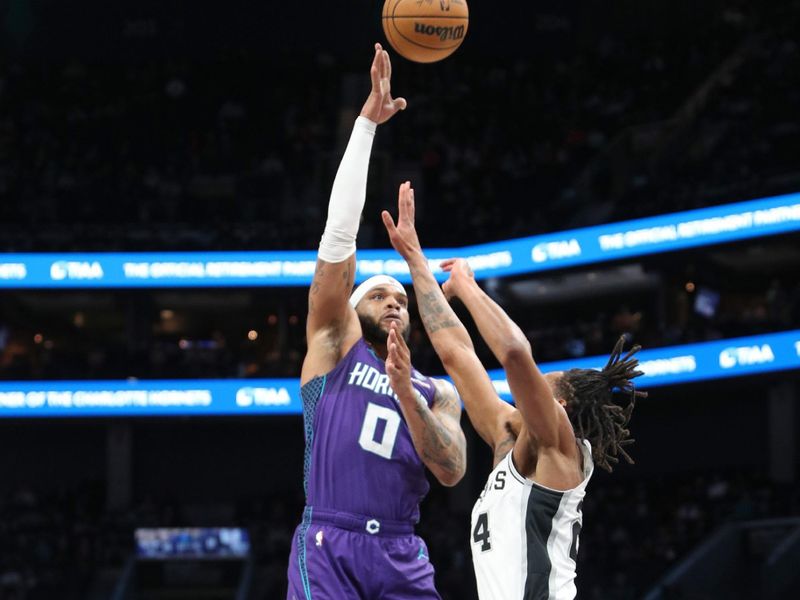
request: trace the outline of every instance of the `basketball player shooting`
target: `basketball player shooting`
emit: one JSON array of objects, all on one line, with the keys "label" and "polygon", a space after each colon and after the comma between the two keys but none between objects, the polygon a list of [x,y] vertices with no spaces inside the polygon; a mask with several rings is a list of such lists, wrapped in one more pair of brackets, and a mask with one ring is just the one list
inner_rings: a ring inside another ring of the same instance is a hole
[{"label": "basketball player shooting", "polygon": [[[610,471],[620,455],[633,462],[622,446],[632,443],[627,427],[636,397],[646,395],[633,389],[632,379],[642,374],[633,355],[639,350],[638,345],[622,356],[623,338],[618,341],[606,366],[602,370],[578,369],[542,375],[532,356],[530,344],[518,326],[477,284],[468,263],[462,259],[442,262],[442,268],[451,274],[441,290],[422,251],[414,223],[414,195],[410,185],[400,189],[398,223],[384,210],[382,217],[392,244],[409,265],[421,318],[435,350],[462,396],[469,418],[494,455],[494,468],[472,511],[471,544],[480,600],[571,599],[576,597],[575,577],[583,498],[595,463]],[[459,297],[475,321],[479,332],[505,370],[516,408],[500,399],[476,354],[469,334],[446,300]],[[625,409],[612,401],[615,389],[631,398]]]},{"label": "basketball player shooting", "polygon": [[[293,537],[288,573],[288,600],[441,600],[434,586],[434,574],[424,542],[413,533],[419,518],[419,504],[429,489],[425,467],[445,486],[453,486],[462,478],[465,468],[465,439],[460,427],[461,402],[451,384],[425,377],[412,367],[405,342],[409,332],[408,296],[400,282],[388,276],[374,276],[353,291],[357,229],[364,204],[369,160],[375,129],[407,106],[403,98],[391,98],[391,66],[388,54],[377,44],[371,70],[372,90],[356,122],[333,185],[327,219],[308,300],[307,351],[301,374],[306,446],[304,480],[306,503],[302,520]],[[386,343],[391,335],[393,345],[391,358]]]}]

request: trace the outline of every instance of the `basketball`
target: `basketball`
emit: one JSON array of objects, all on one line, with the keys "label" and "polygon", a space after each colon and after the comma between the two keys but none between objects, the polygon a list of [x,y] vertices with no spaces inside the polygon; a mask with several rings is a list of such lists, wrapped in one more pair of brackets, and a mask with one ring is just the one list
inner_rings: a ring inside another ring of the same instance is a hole
[{"label": "basketball", "polygon": [[382,16],[383,29],[389,43],[400,55],[409,60],[421,63],[430,63],[439,61],[449,56],[462,44],[468,30],[469,14],[466,0],[385,0]]}]

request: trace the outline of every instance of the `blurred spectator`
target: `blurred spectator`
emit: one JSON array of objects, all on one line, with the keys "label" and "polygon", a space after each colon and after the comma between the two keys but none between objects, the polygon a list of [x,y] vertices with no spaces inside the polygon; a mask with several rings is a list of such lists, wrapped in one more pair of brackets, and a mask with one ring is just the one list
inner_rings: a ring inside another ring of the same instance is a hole
[{"label": "blurred spectator", "polygon": [[[756,473],[719,471],[621,480],[600,474],[592,481],[584,510],[586,517],[581,536],[578,573],[579,599],[623,600],[641,597],[669,567],[727,521],[794,515],[800,507],[797,491],[770,484]],[[26,486],[10,491],[0,499],[0,598],[27,600],[50,598],[83,599],[94,574],[103,566],[121,567],[133,551],[133,530],[138,527],[197,527],[187,507],[175,506],[169,499],[148,497],[130,511],[119,514],[105,514],[96,484],[85,484],[73,490],[45,496]],[[262,569],[268,586],[260,600],[270,600],[284,593],[285,571],[294,524],[293,515],[300,514],[303,499],[275,495],[234,502],[224,510],[235,515],[231,522],[214,524],[248,528],[257,568]],[[451,600],[476,599],[468,538],[469,513],[450,509],[437,487],[425,503],[419,533],[427,541],[443,598]]]}]

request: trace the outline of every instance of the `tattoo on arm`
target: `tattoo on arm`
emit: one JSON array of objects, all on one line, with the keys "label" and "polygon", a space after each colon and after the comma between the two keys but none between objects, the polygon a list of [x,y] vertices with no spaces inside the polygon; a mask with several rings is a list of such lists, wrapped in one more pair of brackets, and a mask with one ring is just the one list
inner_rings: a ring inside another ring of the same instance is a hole
[{"label": "tattoo on arm", "polygon": [[514,446],[517,438],[517,436],[510,432],[508,432],[506,437],[497,444],[494,449],[494,459],[493,466],[496,466]]},{"label": "tattoo on arm", "polygon": [[[309,292],[308,303],[308,315],[314,315],[316,308],[316,301],[321,289],[321,283],[327,274],[326,264],[318,260],[316,265],[315,272]],[[342,293],[346,300],[349,298],[352,287],[352,278],[353,271],[349,261],[342,273]]]},{"label": "tattoo on arm", "polygon": [[438,290],[421,294],[418,299],[418,308],[423,324],[429,335],[442,329],[456,327],[460,324],[452,315],[452,309],[447,305],[443,295]]},{"label": "tattoo on arm", "polygon": [[[425,426],[420,450],[424,462],[431,462],[448,472],[454,472],[459,473],[463,471],[465,459],[465,440],[460,431],[453,431],[452,427],[447,427],[444,422],[433,413],[423,398],[419,397],[416,409],[418,414]],[[445,391],[437,386],[435,402],[439,409],[448,419],[457,424],[461,409],[456,395],[450,390]]]},{"label": "tattoo on arm", "polygon": [[320,279],[324,278],[325,264],[320,261],[318,261],[316,265],[315,272],[309,294],[308,314],[313,315],[315,311],[315,298],[318,294],[320,289]]},{"label": "tattoo on arm", "polygon": [[343,281],[344,294],[345,298],[349,299],[351,291],[352,286],[351,275],[351,268],[349,264],[348,264],[342,275]]}]

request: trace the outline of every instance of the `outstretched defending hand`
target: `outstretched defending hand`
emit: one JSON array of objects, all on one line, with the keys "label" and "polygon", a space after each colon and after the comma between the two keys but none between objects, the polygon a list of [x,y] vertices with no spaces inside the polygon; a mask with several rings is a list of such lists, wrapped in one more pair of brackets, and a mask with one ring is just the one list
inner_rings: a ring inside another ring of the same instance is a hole
[{"label": "outstretched defending hand", "polygon": [[400,397],[410,397],[414,392],[411,382],[411,366],[410,351],[405,341],[399,331],[396,323],[392,322],[390,326],[387,342],[388,355],[385,364],[386,370],[392,390]]},{"label": "outstretched defending hand", "polygon": [[457,259],[448,259],[440,263],[441,268],[446,272],[450,273],[448,280],[442,285],[442,289],[447,299],[450,300],[454,297],[458,297],[466,285],[474,284],[474,274],[468,262],[462,258]]},{"label": "outstretched defending hand", "polygon": [[381,217],[386,228],[392,245],[395,249],[404,259],[408,260],[415,254],[421,254],[421,247],[415,227],[415,215],[414,192],[411,183],[408,181],[400,185],[398,200],[398,221],[396,225],[392,217],[388,211],[382,211]]},{"label": "outstretched defending hand", "polygon": [[391,63],[388,52],[382,49],[381,45],[375,43],[375,54],[370,71],[372,86],[371,91],[359,115],[379,124],[386,122],[397,112],[406,108],[408,102],[403,98],[392,99],[391,92]]}]

